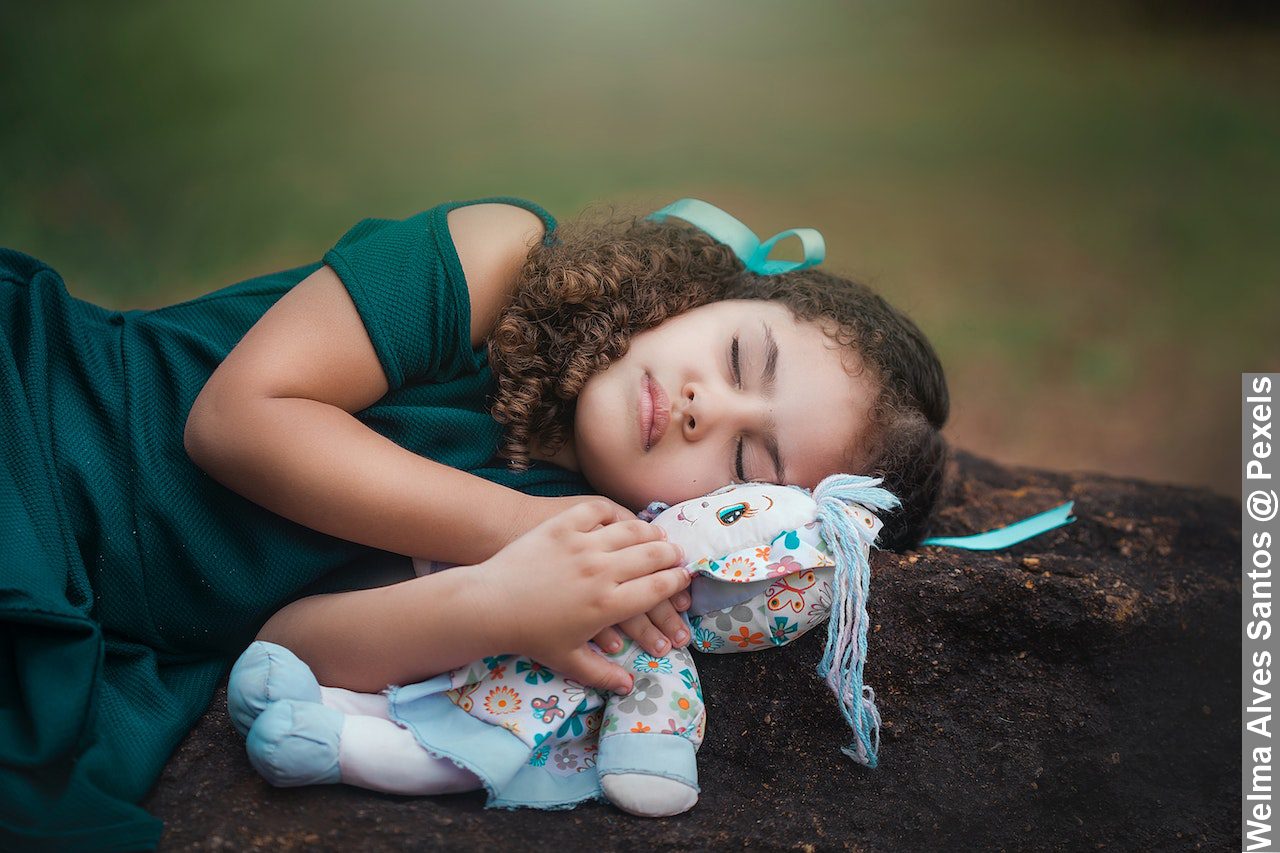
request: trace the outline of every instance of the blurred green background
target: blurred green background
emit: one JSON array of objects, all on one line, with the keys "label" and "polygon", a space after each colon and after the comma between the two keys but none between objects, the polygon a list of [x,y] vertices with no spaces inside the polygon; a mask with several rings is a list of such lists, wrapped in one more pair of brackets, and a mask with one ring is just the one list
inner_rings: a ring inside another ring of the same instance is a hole
[{"label": "blurred green background", "polygon": [[655,207],[687,194],[721,204],[765,236],[793,226],[816,226],[828,237],[828,267],[866,280],[914,317],[939,348],[952,387],[951,441],[1002,461],[1044,467],[1097,470],[1238,492],[1240,371],[1280,369],[1280,88],[1280,37],[1249,15],[1196,13],[1192,3],[1156,14],[1157,4],[1073,4],[1070,12],[1014,3],[596,2],[510,2],[4,4],[0,18],[0,242],[53,264],[75,295],[114,308],[159,307],[268,271],[316,261],[347,227],[365,216],[404,216],[448,199],[507,193],[532,198],[567,220],[595,201]]}]

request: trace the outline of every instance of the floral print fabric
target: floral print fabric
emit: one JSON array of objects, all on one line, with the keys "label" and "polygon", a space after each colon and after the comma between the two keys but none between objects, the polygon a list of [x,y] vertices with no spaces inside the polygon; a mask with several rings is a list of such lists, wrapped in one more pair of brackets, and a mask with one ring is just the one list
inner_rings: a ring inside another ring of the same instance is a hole
[{"label": "floral print fabric", "polygon": [[[485,759],[477,754],[449,756],[481,776],[490,792],[490,805],[527,805],[552,809],[600,795],[597,766],[603,741],[621,733],[664,735],[688,740],[695,751],[704,739],[706,717],[701,685],[689,650],[676,648],[663,657],[650,656],[626,637],[621,651],[607,656],[634,674],[634,689],[624,697],[587,688],[526,657],[513,655],[492,656],[449,673],[446,680],[432,680],[454,709],[494,728],[501,739],[501,753],[509,757],[512,737],[522,743],[524,767],[503,774],[520,778],[519,785],[505,786],[496,773],[484,773]],[[438,727],[439,702],[432,703],[429,718],[418,716],[424,696],[407,701],[399,694],[408,688],[394,688],[390,694],[391,718],[413,730],[424,747],[435,753],[440,745],[431,735]],[[538,790],[541,799],[533,802],[520,792]],[[531,783],[531,775],[543,777]]]}]

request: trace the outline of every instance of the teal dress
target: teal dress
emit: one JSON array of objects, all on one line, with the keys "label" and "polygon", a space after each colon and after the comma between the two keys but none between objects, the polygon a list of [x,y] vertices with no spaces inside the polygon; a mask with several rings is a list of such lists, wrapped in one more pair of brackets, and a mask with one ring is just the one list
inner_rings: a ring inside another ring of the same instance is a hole
[{"label": "teal dress", "polygon": [[139,806],[175,746],[206,708],[216,686],[267,617],[305,589],[389,553],[323,534],[274,514],[221,485],[189,461],[182,437],[189,408],[213,370],[261,315],[294,285],[325,263],[337,271],[359,312],[390,384],[386,396],[356,416],[366,425],[415,453],[532,495],[555,496],[591,493],[580,475],[541,461],[517,474],[496,456],[502,429],[487,413],[494,385],[485,347],[471,348],[469,291],[445,220],[448,209],[481,201],[504,201],[533,211],[545,220],[549,240],[556,222],[545,210],[525,200],[503,198],[447,203],[402,220],[363,220],[316,263],[254,278],[183,303],[152,310],[113,311],[70,296],[54,269],[21,252],[0,249],[0,692],[0,850],[30,847],[136,849],[155,847],[162,826]]}]

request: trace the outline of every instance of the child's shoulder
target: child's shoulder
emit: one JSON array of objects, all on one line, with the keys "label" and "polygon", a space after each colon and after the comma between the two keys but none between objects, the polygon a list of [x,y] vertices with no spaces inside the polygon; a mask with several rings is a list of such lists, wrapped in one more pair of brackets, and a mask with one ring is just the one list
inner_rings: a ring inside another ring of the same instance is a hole
[{"label": "child's shoulder", "polygon": [[547,229],[543,217],[529,209],[505,202],[484,202],[452,208],[447,214],[448,227],[466,283],[471,309],[471,340],[473,348],[480,346],[492,331],[502,310],[512,299],[521,268],[531,249],[543,240]]}]

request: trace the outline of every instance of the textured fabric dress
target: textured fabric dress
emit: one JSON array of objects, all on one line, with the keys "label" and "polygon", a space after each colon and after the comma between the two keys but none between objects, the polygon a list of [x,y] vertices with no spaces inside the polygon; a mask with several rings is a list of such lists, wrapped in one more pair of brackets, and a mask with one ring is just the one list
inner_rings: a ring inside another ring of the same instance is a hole
[{"label": "textured fabric dress", "polygon": [[372,429],[419,454],[532,495],[557,496],[591,492],[580,475],[540,461],[523,473],[510,472],[496,455],[501,429],[487,413],[493,382],[485,348],[471,349],[469,291],[445,220],[448,209],[482,201],[507,201],[539,214],[550,238],[556,223],[545,210],[525,200],[502,198],[445,203],[403,220],[362,220],[316,263],[242,282],[189,301],[153,310],[112,311],[70,296],[56,271],[22,252],[0,251],[0,848],[145,849],[156,845],[162,826],[139,806],[175,746],[205,709],[231,663],[274,610],[346,567],[393,555],[315,531],[281,517],[221,486],[190,461],[182,445],[186,415],[209,375],[258,318],[293,286],[326,262],[338,273],[356,305],[389,381],[389,393],[356,416]]}]

